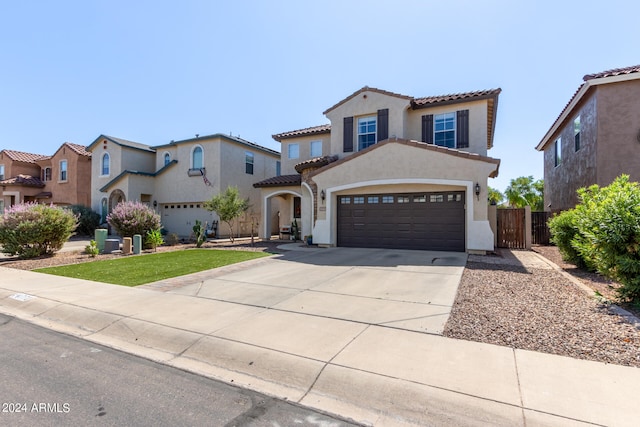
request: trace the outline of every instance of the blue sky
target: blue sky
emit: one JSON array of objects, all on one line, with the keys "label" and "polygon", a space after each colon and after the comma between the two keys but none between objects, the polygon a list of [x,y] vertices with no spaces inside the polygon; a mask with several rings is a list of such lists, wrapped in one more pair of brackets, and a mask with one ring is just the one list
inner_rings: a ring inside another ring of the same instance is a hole
[{"label": "blue sky", "polygon": [[513,178],[525,175],[543,178],[542,156],[534,148],[583,80],[585,74],[640,64],[638,26],[639,2],[612,0],[605,2],[563,1],[455,0],[443,1],[419,0],[227,1],[66,1],[3,1],[0,5],[0,147],[50,155],[65,141],[88,146],[100,133],[153,145],[212,133],[230,133],[274,149],[280,149],[272,134],[327,123],[321,112],[365,85],[417,97],[501,87],[494,147],[488,155],[502,160],[499,177],[488,182],[502,192]]}]

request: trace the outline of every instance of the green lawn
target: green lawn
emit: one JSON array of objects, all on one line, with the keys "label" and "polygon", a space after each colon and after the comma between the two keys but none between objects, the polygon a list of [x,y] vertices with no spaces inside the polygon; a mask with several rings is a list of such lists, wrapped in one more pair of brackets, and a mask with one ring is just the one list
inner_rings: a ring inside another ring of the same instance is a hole
[{"label": "green lawn", "polygon": [[88,262],[84,263],[64,266],[44,268],[33,270],[38,272],[126,286],[136,286],[161,280],[215,268],[257,258],[268,256],[269,253],[226,250],[188,249],[176,251],[141,255],[109,260]]}]

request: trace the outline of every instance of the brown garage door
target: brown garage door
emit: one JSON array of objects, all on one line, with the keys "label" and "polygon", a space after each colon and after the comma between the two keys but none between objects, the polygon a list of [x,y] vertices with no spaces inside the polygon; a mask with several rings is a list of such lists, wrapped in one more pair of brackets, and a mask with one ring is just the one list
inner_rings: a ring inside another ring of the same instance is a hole
[{"label": "brown garage door", "polygon": [[342,195],[337,197],[338,207],[338,246],[455,251],[465,251],[465,202],[464,192],[431,192],[425,193],[381,194],[361,195]]}]

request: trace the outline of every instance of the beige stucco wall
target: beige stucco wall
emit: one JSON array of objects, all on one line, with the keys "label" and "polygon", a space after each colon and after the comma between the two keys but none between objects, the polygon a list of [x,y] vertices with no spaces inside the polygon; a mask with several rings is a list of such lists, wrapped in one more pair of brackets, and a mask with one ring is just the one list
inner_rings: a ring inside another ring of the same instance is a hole
[{"label": "beige stucco wall", "polygon": [[487,154],[487,138],[488,130],[487,128],[488,100],[479,100],[477,101],[433,107],[415,110],[409,110],[407,120],[407,131],[404,138],[422,141],[422,116],[428,114],[438,114],[449,113],[469,109],[469,147],[463,150],[466,151],[486,156]]},{"label": "beige stucco wall", "polygon": [[[348,161],[314,175],[313,179],[318,187],[318,191],[325,190],[327,200],[319,205],[318,213],[313,230],[314,242],[319,244],[336,245],[337,220],[335,204],[336,196],[340,194],[352,194],[356,192],[389,193],[403,191],[423,191],[466,190],[467,212],[466,218],[467,250],[493,250],[493,235],[487,218],[487,178],[498,166],[485,161],[469,159],[441,152],[395,143],[389,143],[380,146],[364,155],[354,157]],[[479,182],[482,193],[476,198],[473,188]],[[380,167],[372,168],[371,165],[392,165],[395,167]]]},{"label": "beige stucco wall", "polygon": [[[284,139],[281,143],[281,174],[283,175],[296,174],[295,165],[312,158],[310,153],[311,141],[322,141],[322,157],[333,153],[330,146],[331,140],[330,134],[323,134]],[[288,159],[288,148],[290,144],[299,144],[299,158]]]},{"label": "beige stucco wall", "polygon": [[354,152],[357,151],[357,121],[359,117],[376,116],[379,109],[389,109],[389,138],[394,136],[404,139],[407,113],[410,103],[408,99],[383,94],[371,91],[364,91],[353,98],[345,102],[327,113],[326,116],[331,122],[331,154],[337,154],[342,157],[353,153],[343,153],[343,131],[344,127],[343,120],[344,117],[354,117]]}]

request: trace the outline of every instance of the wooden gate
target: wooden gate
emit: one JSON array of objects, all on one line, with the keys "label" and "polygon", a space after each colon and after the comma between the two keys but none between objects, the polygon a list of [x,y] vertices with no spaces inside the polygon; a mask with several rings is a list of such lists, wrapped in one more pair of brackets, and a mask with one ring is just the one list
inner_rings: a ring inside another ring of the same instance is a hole
[{"label": "wooden gate", "polygon": [[549,228],[547,222],[551,216],[551,212],[531,212],[532,222],[532,243],[542,245],[550,245],[550,235]]},{"label": "wooden gate", "polygon": [[502,248],[519,249],[526,249],[526,225],[525,208],[508,208],[506,209],[497,209],[497,246]]}]

